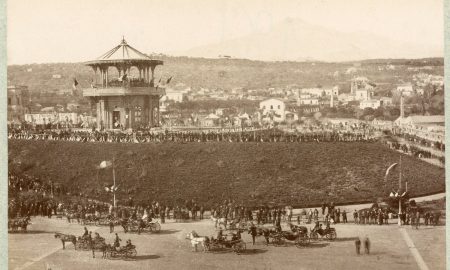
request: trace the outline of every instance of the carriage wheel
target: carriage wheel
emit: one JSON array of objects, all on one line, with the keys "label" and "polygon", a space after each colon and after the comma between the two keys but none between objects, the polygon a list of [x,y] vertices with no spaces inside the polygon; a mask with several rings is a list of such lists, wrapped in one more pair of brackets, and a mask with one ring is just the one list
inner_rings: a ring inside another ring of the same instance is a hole
[{"label": "carriage wheel", "polygon": [[300,248],[305,246],[309,244],[309,240],[310,240],[308,236],[306,234],[305,236],[301,236],[296,239],[295,242],[296,247]]},{"label": "carriage wheel", "polygon": [[118,251],[112,250],[109,255],[109,258],[113,258],[111,259],[117,258],[118,253],[116,252]]},{"label": "carriage wheel", "polygon": [[153,230],[156,232],[160,232],[161,228],[161,225],[157,222],[155,223],[150,227],[152,227],[152,231]]},{"label": "carriage wheel", "polygon": [[329,232],[326,236],[326,238],[330,240],[335,240],[337,236],[337,235],[335,231],[333,231]]},{"label": "carriage wheel", "polygon": [[126,250],[125,257],[129,258],[133,258],[136,257],[137,253],[136,249],[132,248],[134,249],[131,249],[127,251]]},{"label": "carriage wheel", "polygon": [[318,240],[318,233],[316,232],[311,232],[310,235],[310,239],[314,240]]},{"label": "carriage wheel", "polygon": [[234,243],[233,248],[234,252],[236,252],[238,254],[242,251],[246,249],[246,244],[243,242],[239,242],[235,244]]},{"label": "carriage wheel", "polygon": [[272,243],[276,246],[280,246],[284,244],[284,240],[280,237],[275,237],[277,238],[273,238]]}]

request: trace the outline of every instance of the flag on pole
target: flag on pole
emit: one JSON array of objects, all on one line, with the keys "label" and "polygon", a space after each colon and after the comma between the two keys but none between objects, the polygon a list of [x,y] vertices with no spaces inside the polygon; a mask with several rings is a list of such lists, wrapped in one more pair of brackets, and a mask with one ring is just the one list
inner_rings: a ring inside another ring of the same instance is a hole
[{"label": "flag on pole", "polygon": [[386,171],[385,177],[387,177],[391,169],[395,168],[395,167],[399,164],[395,163],[391,165]]},{"label": "flag on pole", "polygon": [[118,190],[119,185],[115,186],[114,185],[110,186],[105,186],[104,188],[106,192],[114,192]]},{"label": "flag on pole", "polygon": [[110,161],[102,161],[98,167],[100,169],[104,169],[109,167],[112,166],[112,162]]},{"label": "flag on pole", "polygon": [[75,77],[73,80],[73,85],[72,86],[74,90],[78,90],[77,89],[78,82]]}]

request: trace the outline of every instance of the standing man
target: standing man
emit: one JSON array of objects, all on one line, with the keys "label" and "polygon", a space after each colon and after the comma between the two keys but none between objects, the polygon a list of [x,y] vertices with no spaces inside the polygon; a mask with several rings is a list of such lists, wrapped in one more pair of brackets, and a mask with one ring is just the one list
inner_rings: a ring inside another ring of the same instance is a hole
[{"label": "standing man", "polygon": [[114,224],[112,216],[110,215],[109,219],[109,223],[110,233],[113,233],[114,231]]},{"label": "standing man", "polygon": [[252,237],[252,242],[254,246],[255,244],[255,239],[257,235],[257,229],[253,222],[251,222],[250,233]]},{"label": "standing man", "polygon": [[360,255],[361,241],[359,237],[355,240],[356,254],[359,255]]},{"label": "standing man", "polygon": [[420,224],[420,212],[418,208],[415,215],[416,215],[416,222],[415,226],[416,224],[416,228],[417,230]]},{"label": "standing man", "polygon": [[117,233],[115,233],[115,237],[116,235],[114,242],[114,246],[117,250],[118,247],[120,247],[120,243],[121,239],[119,237]]},{"label": "standing man", "polygon": [[205,218],[203,217],[204,215],[205,210],[204,209],[203,204],[200,208],[200,219],[201,219]]},{"label": "standing man", "polygon": [[366,238],[364,240],[365,253],[368,254],[370,254],[370,241],[368,237],[366,235]]},{"label": "standing man", "polygon": [[343,223],[345,223],[346,225],[347,221],[347,214],[345,208],[342,212],[342,217]]}]

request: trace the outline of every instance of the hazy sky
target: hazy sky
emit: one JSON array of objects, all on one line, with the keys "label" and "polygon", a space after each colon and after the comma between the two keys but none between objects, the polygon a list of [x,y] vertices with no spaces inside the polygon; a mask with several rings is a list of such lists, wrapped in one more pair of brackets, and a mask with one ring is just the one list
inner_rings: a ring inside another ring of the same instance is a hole
[{"label": "hazy sky", "polygon": [[130,0],[9,0],[7,4],[8,26],[7,40],[8,64],[40,63],[47,62],[73,62],[86,61],[96,58],[119,43],[123,34],[130,45],[146,53],[154,52],[163,53],[181,52],[194,47],[222,41],[252,33],[267,30],[270,26],[287,18],[300,18],[307,22],[347,32],[365,31],[397,40],[434,45],[443,46],[443,0],[273,0]]}]

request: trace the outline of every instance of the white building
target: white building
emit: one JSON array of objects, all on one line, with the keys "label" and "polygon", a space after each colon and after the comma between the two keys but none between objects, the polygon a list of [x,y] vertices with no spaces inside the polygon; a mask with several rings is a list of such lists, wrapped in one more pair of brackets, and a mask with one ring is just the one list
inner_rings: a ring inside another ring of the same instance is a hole
[{"label": "white building", "polygon": [[372,95],[372,91],[371,91],[367,89],[357,89],[355,93],[355,100],[363,101],[367,101],[371,99]]},{"label": "white building", "polygon": [[314,97],[310,97],[308,98],[300,98],[297,100],[297,104],[298,106],[305,105],[319,105],[319,98]]},{"label": "white building", "polygon": [[377,99],[374,99],[370,100],[365,100],[361,101],[359,107],[361,108],[359,109],[364,109],[368,108],[377,109],[381,106],[381,101]]},{"label": "white building", "polygon": [[343,103],[347,103],[351,101],[354,101],[355,100],[355,96],[351,94],[345,93],[343,93],[338,96],[338,101],[342,102]]},{"label": "white building", "polygon": [[177,102],[182,102],[184,101],[185,93],[183,92],[177,91],[173,91],[167,90],[165,95],[161,98],[161,100],[166,101],[171,100]]},{"label": "white building", "polygon": [[259,103],[259,108],[262,112],[263,120],[263,122],[265,118],[267,120],[265,121],[272,120],[276,122],[281,122],[285,120],[286,106],[284,102],[278,99],[271,98],[263,101]]},{"label": "white building", "polygon": [[379,105],[384,106],[391,106],[392,104],[392,98],[390,97],[380,97],[381,104]]},{"label": "white building", "polygon": [[337,96],[339,95],[339,90],[338,86],[336,86],[332,88],[304,88],[300,89],[299,93],[299,96],[307,94],[317,97],[328,96],[334,95]]},{"label": "white building", "polygon": [[410,84],[404,84],[402,85],[398,85],[396,89],[397,93],[402,93],[404,97],[405,96],[410,96],[414,94],[413,86]]},{"label": "white building", "polygon": [[25,121],[29,123],[33,123],[39,125],[52,123],[56,124],[57,123],[61,123],[80,124],[81,120],[77,113],[59,113],[53,112],[55,113],[39,113],[25,114]]},{"label": "white building", "polygon": [[393,122],[398,127],[399,127],[402,132],[420,137],[421,138],[437,142],[443,142],[445,139],[445,115],[433,115],[429,116],[413,115],[415,116],[404,117],[400,117]]}]

